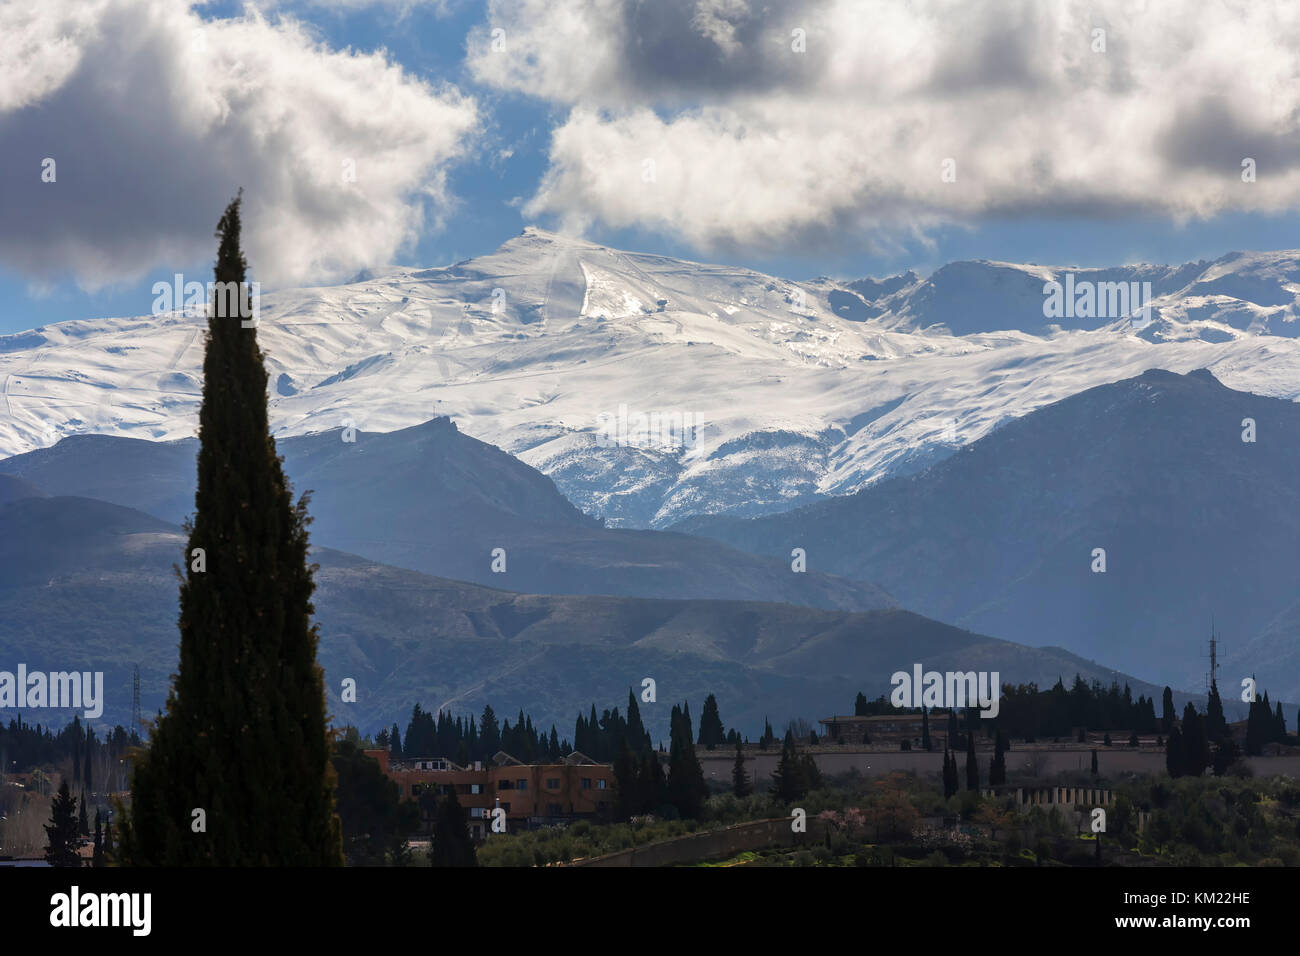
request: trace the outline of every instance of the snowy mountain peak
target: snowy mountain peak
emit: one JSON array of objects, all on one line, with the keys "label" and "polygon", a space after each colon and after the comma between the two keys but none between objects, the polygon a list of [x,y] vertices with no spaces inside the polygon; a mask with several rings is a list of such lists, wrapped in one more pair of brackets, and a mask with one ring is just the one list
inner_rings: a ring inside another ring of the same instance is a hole
[{"label": "snowy mountain peak", "polygon": [[[1179,372],[1210,367],[1228,386],[1291,399],[1300,397],[1300,350],[1295,342],[1300,252],[1234,253],[1212,262],[1080,269],[976,260],[950,263],[924,279],[911,272],[882,279],[792,281],[743,268],[623,251],[529,226],[489,255],[431,269],[379,268],[346,285],[264,294],[258,336],[268,360],[272,424],[281,437],[344,428],[387,433],[446,415],[466,434],[499,446],[546,473],[581,508],[617,524],[664,526],[689,513],[761,514],[860,488],[886,475],[916,471],[1011,419],[1085,388],[1162,367]],[[66,435],[100,433],[166,440],[193,436],[200,396],[204,319],[173,313],[69,322],[0,338],[0,454],[47,447]],[[1045,315],[1045,281],[1095,286],[1094,304],[1121,284],[1151,284],[1150,323],[1138,326],[1129,315]]]}]

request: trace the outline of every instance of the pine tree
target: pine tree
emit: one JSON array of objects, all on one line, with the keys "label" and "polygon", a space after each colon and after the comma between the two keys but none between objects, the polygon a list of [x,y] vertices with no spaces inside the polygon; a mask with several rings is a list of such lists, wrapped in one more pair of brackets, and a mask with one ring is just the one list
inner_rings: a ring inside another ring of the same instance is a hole
[{"label": "pine tree", "polygon": [[47,834],[47,847],[45,853],[45,861],[54,867],[79,867],[77,800],[71,796],[67,781],[63,780],[53,801],[50,824],[43,826]]},{"label": "pine tree", "polygon": [[476,852],[468,826],[467,816],[452,787],[449,793],[438,805],[430,857],[431,865],[441,867],[477,867]]},{"label": "pine tree", "polygon": [[400,760],[403,756],[402,742],[398,726],[395,722],[391,729],[390,736],[390,751],[391,757],[395,760]]},{"label": "pine tree", "polygon": [[[307,496],[294,503],[267,423],[267,374],[254,329],[244,327],[239,299],[247,301],[246,264],[240,248],[240,198],[234,199],[219,222],[215,297],[209,315],[199,425],[198,482],[180,586],[180,661],[165,713],[155,726],[148,750],[135,763],[130,814],[124,816],[120,843],[124,860],[135,865],[342,865],[340,823],[334,811],[334,782],[322,671],[316,660],[318,633],[311,621],[314,566],[308,566]],[[193,831],[194,809],[205,811],[206,831]]]},{"label": "pine tree", "polygon": [[736,756],[732,771],[733,789],[733,795],[738,799],[747,798],[753,791],[753,787],[745,767],[743,751],[740,741],[736,739]]}]

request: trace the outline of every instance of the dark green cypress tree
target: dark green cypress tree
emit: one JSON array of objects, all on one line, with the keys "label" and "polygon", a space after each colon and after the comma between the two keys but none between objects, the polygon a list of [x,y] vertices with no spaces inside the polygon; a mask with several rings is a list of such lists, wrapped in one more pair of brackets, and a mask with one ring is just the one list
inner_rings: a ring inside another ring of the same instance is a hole
[{"label": "dark green cypress tree", "polygon": [[1181,730],[1175,726],[1170,730],[1166,744],[1166,764],[1167,770],[1171,777],[1177,778],[1184,774],[1184,759]]},{"label": "dark green cypress tree", "polygon": [[753,792],[752,784],[745,768],[743,751],[740,739],[736,739],[736,755],[732,773],[733,787],[733,795],[740,800],[747,797]]},{"label": "dark green cypress tree", "polygon": [[1003,734],[1000,729],[996,731],[995,752],[989,770],[989,787],[1005,784],[1006,777],[1005,751]]},{"label": "dark green cypress tree", "polygon": [[1274,741],[1281,741],[1286,735],[1286,725],[1280,699],[1276,704],[1273,723],[1274,725]]},{"label": "dark green cypress tree", "polygon": [[922,747],[927,751],[932,751],[933,747],[929,727],[929,720],[928,711],[923,705],[922,710],[923,721],[922,728]]},{"label": "dark green cypress tree", "polygon": [[1162,699],[1162,708],[1161,729],[1167,736],[1173,728],[1175,719],[1175,713],[1171,688],[1167,685],[1164,689]]},{"label": "dark green cypress tree", "polygon": [[1261,718],[1261,703],[1258,698],[1249,702],[1247,725],[1245,739],[1245,748],[1247,755],[1255,756],[1260,754],[1264,745],[1267,741],[1267,734]]},{"label": "dark green cypress tree", "polygon": [[973,731],[968,731],[966,735],[967,744],[966,767],[966,790],[977,791],[979,787],[979,769],[975,749],[975,735]]},{"label": "dark green cypress tree", "polygon": [[477,867],[476,852],[469,830],[467,815],[459,803],[454,787],[438,806],[430,857],[431,865],[441,867]]},{"label": "dark green cypress tree", "polygon": [[479,721],[479,734],[481,759],[488,760],[501,749],[500,726],[493,710],[490,705],[485,705],[484,709]]},{"label": "dark green cypress tree", "polygon": [[615,780],[615,802],[616,820],[625,821],[639,812],[640,784],[637,759],[624,739],[618,756],[613,765],[613,772]]},{"label": "dark green cypress tree", "polygon": [[1182,741],[1183,773],[1192,776],[1201,776],[1211,762],[1209,742],[1205,733],[1204,722],[1193,705],[1189,700],[1185,708],[1182,723]]},{"label": "dark green cypress tree", "polygon": [[93,846],[92,867],[103,867],[105,864],[104,845],[104,832],[102,824],[102,815],[98,808],[95,817],[95,824],[93,842]]},{"label": "dark green cypress tree", "polygon": [[708,750],[712,750],[715,746],[724,742],[725,738],[725,730],[721,720],[717,700],[713,694],[709,694],[706,698],[701,718],[697,743],[703,746]]},{"label": "dark green cypress tree", "polygon": [[1217,688],[1217,681],[1212,680],[1207,703],[1207,712],[1205,722],[1206,733],[1209,741],[1216,743],[1222,740],[1228,733],[1228,729],[1219,692]]},{"label": "dark green cypress tree", "polygon": [[1091,773],[1093,776],[1097,776],[1099,772],[1097,751],[1094,748],[1091,752]]},{"label": "dark green cypress tree", "polygon": [[90,836],[90,831],[86,797],[84,788],[81,793],[79,804],[78,829],[78,834],[81,838]]},{"label": "dark green cypress tree", "polygon": [[668,782],[668,798],[683,819],[697,819],[701,814],[709,791],[704,780],[702,767],[695,751],[689,711],[686,707],[679,712],[675,707],[672,719]]},{"label": "dark green cypress tree", "polygon": [[773,796],[787,805],[803,797],[807,791],[804,779],[804,765],[795,747],[792,733],[787,730],[778,764],[773,773],[773,780],[770,791]]},{"label": "dark green cypress tree", "polygon": [[959,776],[955,756],[945,747],[943,778],[945,799],[952,797],[959,788]]},{"label": "dark green cypress tree", "polygon": [[824,784],[822,775],[814,757],[811,753],[805,752],[800,757],[802,781],[806,793],[821,789]]},{"label": "dark green cypress tree", "polygon": [[63,780],[53,801],[50,824],[44,826],[47,836],[45,859],[52,867],[76,867],[80,865],[78,853],[78,829],[77,800],[71,796],[67,781]]},{"label": "dark green cypress tree", "polygon": [[390,753],[392,758],[396,760],[402,759],[403,753],[402,742],[398,726],[395,722],[389,735],[390,741]]},{"label": "dark green cypress tree", "polygon": [[641,769],[639,774],[640,800],[640,812],[658,814],[667,802],[666,782],[661,760],[657,752],[652,749],[643,755]]},{"label": "dark green cypress tree", "polygon": [[855,702],[854,713],[855,716],[866,716],[868,711],[868,704],[867,700],[862,692],[858,692]]},{"label": "dark green cypress tree", "polygon": [[635,755],[639,756],[653,749],[650,735],[646,730],[639,712],[639,704],[631,688],[629,686],[628,697],[628,703],[627,732],[629,747]]},{"label": "dark green cypress tree", "polygon": [[[164,714],[155,726],[148,750],[136,760],[129,816],[123,818],[121,844],[124,861],[138,865],[342,865],[341,831],[334,809],[334,782],[322,671],[316,660],[318,633],[311,621],[314,565],[308,565],[307,496],[294,503],[267,423],[267,374],[254,329],[243,327],[246,265],[240,246],[240,198],[233,200],[218,223],[217,292],[209,315],[199,427],[198,482],[180,586],[180,661]],[[206,830],[196,833],[194,810],[205,811]]]},{"label": "dark green cypress tree", "polygon": [[93,738],[88,736],[87,744],[85,752],[82,779],[84,790],[93,793],[93,782],[91,756],[93,744]]}]

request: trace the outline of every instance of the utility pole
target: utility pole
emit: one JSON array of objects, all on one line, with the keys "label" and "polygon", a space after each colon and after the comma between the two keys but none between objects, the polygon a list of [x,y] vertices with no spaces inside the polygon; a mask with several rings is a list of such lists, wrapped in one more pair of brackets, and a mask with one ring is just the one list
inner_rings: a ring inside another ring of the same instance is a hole
[{"label": "utility pole", "polygon": [[134,666],[133,683],[132,726],[132,733],[141,734],[142,719],[140,695],[140,676],[138,663]]}]

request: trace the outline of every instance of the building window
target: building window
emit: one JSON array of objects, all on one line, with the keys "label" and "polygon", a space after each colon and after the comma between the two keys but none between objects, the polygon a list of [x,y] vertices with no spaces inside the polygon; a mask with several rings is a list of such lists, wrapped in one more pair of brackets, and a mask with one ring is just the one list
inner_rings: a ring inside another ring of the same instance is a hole
[{"label": "building window", "polygon": [[526,779],[518,779],[516,782],[516,790],[526,791],[528,788]]},{"label": "building window", "polygon": [[498,791],[514,789],[513,781],[506,779],[498,780]]},{"label": "building window", "polygon": [[591,778],[581,778],[581,789],[585,790],[591,788]]},{"label": "building window", "polygon": [[560,778],[547,778],[546,783],[546,788],[549,790],[558,790],[560,787]]},{"label": "building window", "polygon": [[607,789],[607,781],[604,779],[597,779],[597,789],[603,790]]},{"label": "building window", "polygon": [[563,815],[563,808],[561,804],[553,803],[549,803],[547,806],[547,812],[549,816],[555,817]]},{"label": "building window", "polygon": [[485,809],[480,807],[470,807],[470,815],[471,819],[480,819],[484,817],[485,813]]},{"label": "building window", "polygon": [[482,793],[482,784],[470,784],[470,793],[476,795]]}]

